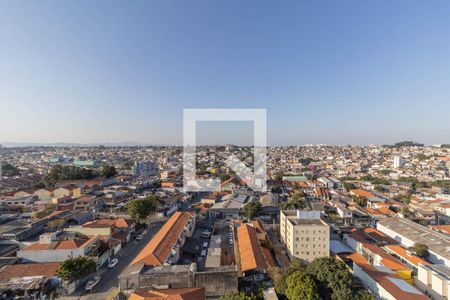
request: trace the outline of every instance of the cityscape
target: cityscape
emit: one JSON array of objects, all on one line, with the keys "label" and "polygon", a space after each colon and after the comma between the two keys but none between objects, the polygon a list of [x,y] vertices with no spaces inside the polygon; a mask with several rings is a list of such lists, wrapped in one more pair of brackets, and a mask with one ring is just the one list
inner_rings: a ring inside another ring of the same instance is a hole
[{"label": "cityscape", "polygon": [[0,253],[0,298],[7,300],[31,299],[100,300],[448,300],[450,296],[450,59],[450,1],[279,1],[97,1],[0,1]]}]

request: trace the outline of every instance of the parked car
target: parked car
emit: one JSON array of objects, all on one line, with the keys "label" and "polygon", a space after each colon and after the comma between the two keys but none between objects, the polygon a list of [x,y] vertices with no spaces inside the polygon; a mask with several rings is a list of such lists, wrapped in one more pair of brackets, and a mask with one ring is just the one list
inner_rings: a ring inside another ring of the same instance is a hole
[{"label": "parked car", "polygon": [[92,291],[93,288],[98,284],[101,279],[101,277],[99,276],[94,277],[92,280],[91,280],[87,282],[85,289],[87,291]]},{"label": "parked car", "polygon": [[204,242],[203,244],[203,248],[208,248],[208,242]]},{"label": "parked car", "polygon": [[200,237],[205,238],[209,238],[211,236],[211,232],[209,231],[203,231],[200,236]]},{"label": "parked car", "polygon": [[119,259],[115,258],[111,260],[108,265],[108,268],[112,269],[113,268],[117,265],[118,261],[118,260]]},{"label": "parked car", "polygon": [[140,234],[145,235],[149,232],[146,230],[145,230]]},{"label": "parked car", "polygon": [[202,250],[201,253],[201,257],[205,257],[207,253],[206,250]]},{"label": "parked car", "polygon": [[144,235],[139,234],[141,235],[136,236],[136,240],[139,240],[137,241],[142,240],[143,236]]},{"label": "parked car", "polygon": [[232,238],[229,239],[229,244],[232,245],[234,244],[234,242]]}]

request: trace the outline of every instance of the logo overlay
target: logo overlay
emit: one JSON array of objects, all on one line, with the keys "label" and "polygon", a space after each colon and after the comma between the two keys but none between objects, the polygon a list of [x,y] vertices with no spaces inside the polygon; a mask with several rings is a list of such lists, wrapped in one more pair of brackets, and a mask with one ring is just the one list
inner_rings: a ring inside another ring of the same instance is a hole
[{"label": "logo overlay", "polygon": [[198,179],[196,176],[196,122],[201,121],[227,121],[231,122],[242,121],[249,121],[253,122],[253,132],[254,144],[253,148],[254,160],[254,168],[253,172],[241,161],[236,156],[232,155],[225,161],[225,164],[254,191],[258,191],[265,192],[267,188],[266,159],[266,148],[267,144],[266,137],[266,109],[184,109],[183,114],[183,145],[184,149],[183,158],[183,180],[184,190],[188,192],[209,192],[221,190],[221,183],[219,179]]}]

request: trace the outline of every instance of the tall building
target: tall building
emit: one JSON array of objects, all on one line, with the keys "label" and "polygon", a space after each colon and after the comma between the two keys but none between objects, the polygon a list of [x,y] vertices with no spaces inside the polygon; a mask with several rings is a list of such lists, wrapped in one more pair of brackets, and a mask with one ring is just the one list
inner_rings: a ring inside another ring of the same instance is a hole
[{"label": "tall building", "polygon": [[135,176],[138,177],[149,176],[153,176],[158,174],[158,168],[156,164],[152,162],[144,161],[136,161],[134,165]]},{"label": "tall building", "polygon": [[285,244],[290,256],[310,262],[315,258],[329,256],[330,246],[330,230],[328,224],[321,220],[319,211],[284,210],[280,212],[280,234],[282,242]]},{"label": "tall building", "polygon": [[400,168],[404,166],[404,160],[402,156],[398,155],[394,156],[394,168]]}]

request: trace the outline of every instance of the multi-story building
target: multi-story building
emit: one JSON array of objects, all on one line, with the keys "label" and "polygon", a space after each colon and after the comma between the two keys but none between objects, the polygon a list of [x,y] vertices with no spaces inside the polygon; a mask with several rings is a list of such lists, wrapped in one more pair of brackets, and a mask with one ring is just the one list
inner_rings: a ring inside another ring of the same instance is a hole
[{"label": "multi-story building", "polygon": [[394,168],[400,168],[404,166],[404,160],[402,156],[398,155],[394,156],[394,162],[393,164]]},{"label": "multi-story building", "polygon": [[134,170],[136,178],[137,177],[150,176],[154,176],[158,174],[158,167],[155,163],[147,161],[136,161],[134,165]]},{"label": "multi-story building", "polygon": [[297,258],[310,262],[315,258],[320,257],[329,256],[330,246],[330,230],[328,224],[321,220],[319,211],[313,211],[285,210],[280,212],[280,236],[288,251],[291,256]]}]

